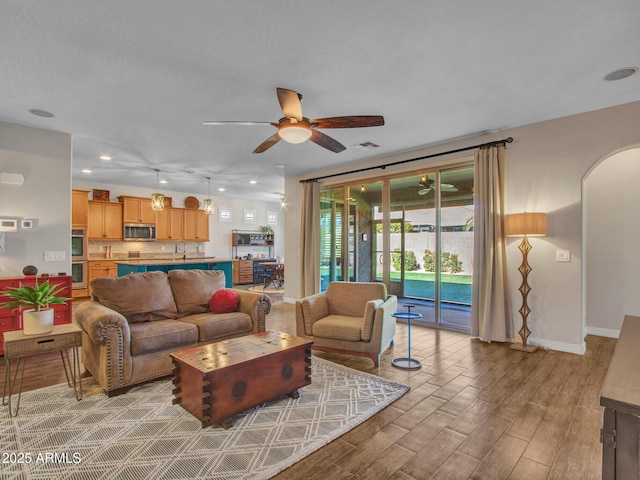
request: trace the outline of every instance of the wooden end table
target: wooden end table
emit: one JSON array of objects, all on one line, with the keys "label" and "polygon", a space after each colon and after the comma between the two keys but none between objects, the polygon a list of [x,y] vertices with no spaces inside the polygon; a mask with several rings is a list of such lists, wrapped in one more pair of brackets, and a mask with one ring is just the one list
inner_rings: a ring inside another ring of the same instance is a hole
[{"label": "wooden end table", "polygon": [[[5,377],[2,404],[8,406],[10,417],[17,416],[19,410],[24,373],[24,369],[27,357],[39,355],[52,352],[59,351],[63,364],[68,385],[73,388],[77,400],[82,399],[82,385],[80,371],[80,361],[78,348],[82,346],[82,332],[80,328],[73,324],[54,325],[52,332],[34,335],[25,335],[22,330],[4,332]],[[11,374],[11,364],[12,360],[16,360],[15,374]],[[12,406],[12,397],[16,393],[17,399],[14,412]],[[14,391],[19,372],[20,374],[16,392]],[[69,350],[72,350],[72,361],[69,357]]]},{"label": "wooden end table", "polygon": [[174,352],[170,354],[174,364],[174,404],[178,404],[200,420],[203,428],[217,423],[226,428],[232,427],[232,417],[237,414],[283,395],[298,399],[298,389],[311,383],[311,341],[276,331],[267,332],[244,336]]}]

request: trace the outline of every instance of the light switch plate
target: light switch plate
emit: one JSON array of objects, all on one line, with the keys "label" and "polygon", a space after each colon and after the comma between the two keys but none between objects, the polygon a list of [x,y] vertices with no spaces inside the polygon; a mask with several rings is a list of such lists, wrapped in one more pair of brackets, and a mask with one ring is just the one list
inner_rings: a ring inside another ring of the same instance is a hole
[{"label": "light switch plate", "polygon": [[556,261],[559,262],[570,262],[571,260],[571,256],[570,251],[562,250],[557,250],[556,253]]}]

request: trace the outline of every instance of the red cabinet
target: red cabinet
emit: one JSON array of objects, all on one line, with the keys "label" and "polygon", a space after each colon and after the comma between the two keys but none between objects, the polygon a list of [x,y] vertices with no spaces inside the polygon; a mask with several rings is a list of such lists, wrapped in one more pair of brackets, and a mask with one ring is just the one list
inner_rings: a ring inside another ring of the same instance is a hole
[{"label": "red cabinet", "polygon": [[[34,286],[36,281],[40,283],[47,280],[52,284],[60,285],[64,289],[57,295],[71,299],[72,295],[72,276],[50,276],[46,277],[38,276],[26,276],[24,277],[5,277],[0,279],[0,341],[4,332],[16,330],[21,330],[23,327],[21,311],[13,311],[9,308],[2,308],[1,306],[12,299],[3,294],[6,287],[19,287],[25,285]],[[58,325],[72,322],[72,301],[68,299],[67,304],[53,305],[54,313],[54,324]],[[0,343],[0,355],[4,354],[3,344]]]}]

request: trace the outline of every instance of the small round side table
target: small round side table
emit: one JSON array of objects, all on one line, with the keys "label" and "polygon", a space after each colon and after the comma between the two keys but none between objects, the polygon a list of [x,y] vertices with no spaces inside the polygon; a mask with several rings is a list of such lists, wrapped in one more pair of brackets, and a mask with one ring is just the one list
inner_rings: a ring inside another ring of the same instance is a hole
[{"label": "small round side table", "polygon": [[411,312],[411,308],[416,306],[411,304],[406,304],[407,312],[397,312],[391,315],[394,317],[407,320],[408,332],[408,352],[407,357],[396,358],[392,360],[392,365],[400,369],[411,370],[420,369],[422,365],[417,359],[411,358],[411,320],[421,318],[423,314]]}]

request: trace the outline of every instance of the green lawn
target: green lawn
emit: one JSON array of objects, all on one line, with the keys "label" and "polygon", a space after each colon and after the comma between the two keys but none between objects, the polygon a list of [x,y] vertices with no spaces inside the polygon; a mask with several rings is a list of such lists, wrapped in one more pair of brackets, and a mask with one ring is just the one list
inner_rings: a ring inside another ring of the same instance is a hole
[{"label": "green lawn", "polygon": [[[445,283],[464,284],[472,284],[472,275],[453,274],[441,273],[441,282]],[[435,273],[423,272],[405,272],[405,280],[434,281],[435,279]],[[400,272],[391,272],[390,276],[392,280],[400,280]]]}]

